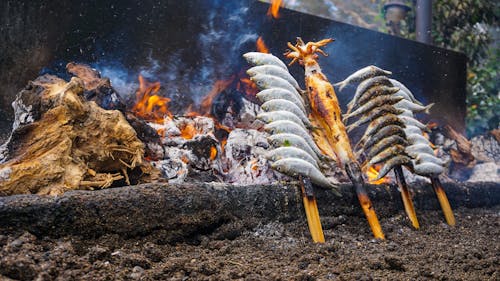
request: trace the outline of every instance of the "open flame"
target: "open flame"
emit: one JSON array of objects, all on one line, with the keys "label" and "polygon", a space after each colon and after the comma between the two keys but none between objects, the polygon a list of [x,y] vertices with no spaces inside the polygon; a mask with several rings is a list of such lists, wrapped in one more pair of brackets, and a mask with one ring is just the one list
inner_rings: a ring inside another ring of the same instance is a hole
[{"label": "open flame", "polygon": [[272,0],[269,8],[267,12],[267,14],[268,16],[276,19],[280,17],[279,12],[280,7],[284,6],[283,5],[283,1],[281,0]]},{"label": "open flame", "polygon": [[265,53],[269,53],[269,49],[266,45],[262,37],[263,36],[259,36],[256,42],[256,47],[258,52]]},{"label": "open flame", "polygon": [[215,146],[211,146],[210,149],[210,160],[214,160],[217,156],[217,148]]},{"label": "open flame", "polygon": [[366,174],[368,178],[368,182],[371,184],[375,184],[377,185],[387,183],[391,182],[390,181],[387,177],[384,177],[378,180],[374,180],[378,177],[379,173],[380,168],[381,170],[381,165],[373,165],[375,166],[370,166],[366,172],[364,173]]},{"label": "open flame", "polygon": [[136,102],[132,110],[135,115],[144,119],[144,120],[160,124],[162,124],[165,116],[173,117],[171,113],[168,109],[169,98],[163,97],[156,94],[159,92],[161,86],[160,82],[150,82],[146,80],[143,76],[139,75],[139,88],[136,93]]}]

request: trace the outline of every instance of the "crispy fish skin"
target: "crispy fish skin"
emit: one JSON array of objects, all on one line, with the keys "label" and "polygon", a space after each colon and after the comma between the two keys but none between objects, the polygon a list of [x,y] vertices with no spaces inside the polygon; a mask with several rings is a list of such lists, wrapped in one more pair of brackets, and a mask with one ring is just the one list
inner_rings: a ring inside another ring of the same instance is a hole
[{"label": "crispy fish skin", "polygon": [[402,113],[402,111],[393,107],[392,105],[388,104],[387,105],[383,105],[372,110],[366,113],[358,120],[354,123],[350,125],[347,127],[347,131],[349,132],[358,127],[364,124],[372,121],[386,114],[391,114],[398,115]]},{"label": "crispy fish skin", "polygon": [[394,107],[401,109],[406,109],[411,111],[414,113],[423,112],[427,114],[431,113],[429,112],[430,108],[435,104],[433,103],[426,105],[428,106],[423,106],[415,103],[411,101],[404,99],[398,102],[399,103],[394,104]]},{"label": "crispy fish skin", "polygon": [[322,155],[321,149],[319,149],[314,141],[307,131],[295,123],[290,121],[284,120],[278,120],[280,121],[275,121],[265,125],[263,129],[272,134],[288,133],[297,135],[304,139],[307,143],[313,150],[318,156]]},{"label": "crispy fish skin", "polygon": [[441,165],[433,164],[435,163],[425,162],[427,163],[418,164],[414,163],[413,165],[413,169],[416,174],[423,176],[436,176],[440,174],[444,171],[444,169]]},{"label": "crispy fish skin", "polygon": [[278,58],[271,54],[264,53],[258,52],[248,52],[243,55],[243,56],[247,62],[253,65],[274,65],[282,68],[287,71],[288,71],[288,69],[286,65]]},{"label": "crispy fish skin", "polygon": [[376,76],[365,80],[359,84],[354,95],[353,100],[358,100],[368,89],[381,85],[392,87],[393,87],[393,85],[386,76]]},{"label": "crispy fish skin", "polygon": [[382,152],[383,150],[388,148],[389,147],[394,145],[398,145],[407,146],[408,142],[403,138],[397,135],[392,135],[381,140],[375,144],[367,154],[367,158],[370,159]]},{"label": "crispy fish skin", "polygon": [[398,155],[394,157],[393,157],[386,161],[382,168],[379,171],[376,179],[374,180],[378,180],[382,178],[393,168],[397,166],[406,164],[411,163],[411,159],[407,156],[403,155]]},{"label": "crispy fish skin", "polygon": [[373,135],[370,136],[368,135],[363,136],[356,146],[363,146],[365,150],[369,148],[373,145],[378,142],[382,139],[393,135],[397,135],[403,138],[407,138],[405,132],[403,128],[397,125],[389,125],[382,128],[377,132]]},{"label": "crispy fish skin", "polygon": [[380,163],[397,155],[401,155],[405,151],[405,147],[401,145],[395,145],[385,149],[379,153],[369,160],[368,165],[371,166]]},{"label": "crispy fish skin", "polygon": [[314,151],[303,138],[297,135],[288,133],[281,133],[279,134],[271,135],[268,139],[269,143],[275,147],[295,147],[301,149],[305,151],[319,163],[320,161],[318,155]]},{"label": "crispy fish skin", "polygon": [[376,97],[365,104],[361,106],[353,112],[347,115],[351,117],[366,113],[372,110],[377,107],[379,107],[383,105],[392,105],[402,100],[404,98],[397,96],[392,96],[390,95],[386,96],[380,96]]},{"label": "crispy fish skin", "polygon": [[401,92],[402,91],[409,97],[410,101],[411,101],[417,104],[422,105],[414,96],[410,90],[403,84],[400,82],[394,79],[389,79],[390,82],[396,87],[400,88]]},{"label": "crispy fish skin", "polygon": [[270,100],[262,104],[261,107],[264,111],[268,112],[277,111],[287,111],[291,112],[301,119],[305,125],[306,124],[311,122],[309,120],[303,111],[296,105],[294,103],[287,100],[279,99],[273,99],[275,100]]},{"label": "crispy fish skin", "polygon": [[263,74],[280,77],[288,82],[297,89],[301,89],[298,83],[288,71],[289,70],[285,70],[281,67],[279,67],[275,65],[258,65],[260,66],[255,66],[247,70],[246,72],[250,77],[254,76],[258,74]]},{"label": "crispy fish skin", "polygon": [[415,158],[419,155],[423,153],[431,155],[434,155],[434,152],[430,146],[426,144],[420,144],[422,143],[418,144],[414,144],[406,147],[405,150],[406,153],[413,158]]},{"label": "crispy fish skin", "polygon": [[287,175],[294,177],[302,176],[310,178],[311,182],[319,186],[326,188],[332,189],[337,196],[341,196],[337,189],[337,187],[330,181],[315,167],[311,164],[301,159],[295,158],[287,158],[276,161],[270,166],[276,170]]},{"label": "crispy fish skin", "polygon": [[284,99],[292,102],[300,108],[303,112],[307,112],[304,105],[302,98],[296,94],[293,93],[287,90],[279,88],[271,88],[273,89],[268,89],[261,91],[258,93],[256,95],[259,100],[264,103],[270,100],[277,99]]},{"label": "crispy fish skin", "polygon": [[316,161],[313,157],[303,150],[295,147],[280,147],[270,151],[265,154],[265,158],[274,162],[282,159],[289,158],[297,158],[306,161],[314,166],[319,169],[318,163]]},{"label": "crispy fish skin", "polygon": [[281,88],[289,91],[293,93],[293,92],[297,92],[297,91],[294,86],[284,79],[283,79],[279,77],[270,75],[262,74],[258,74],[249,78],[258,86],[258,88],[262,90],[276,88]]},{"label": "crispy fish skin", "polygon": [[392,75],[392,72],[384,70],[373,65],[370,65],[359,70],[350,75],[344,80],[333,85],[335,86],[339,86],[339,91],[342,91],[344,87],[348,85],[349,84],[359,82],[372,77],[377,76],[385,76]]},{"label": "crispy fish skin", "polygon": [[392,114],[387,114],[385,115],[380,117],[371,122],[366,131],[365,134],[369,136],[374,134],[380,130],[384,127],[390,125],[397,125],[403,128],[405,127],[405,123],[396,115]]},{"label": "crispy fish skin", "polygon": [[358,101],[354,102],[360,106],[365,104],[374,98],[379,97],[377,96],[391,95],[391,96],[399,91],[399,88],[395,87],[390,87],[382,85],[381,85],[370,88],[363,94],[362,94]]},{"label": "crispy fish skin", "polygon": [[[287,111],[275,111],[271,112],[264,112],[260,113],[255,117],[258,119],[266,123],[269,123],[280,120],[287,120],[295,123],[299,125],[305,129],[307,129],[307,124],[304,124],[301,119],[291,112]],[[312,124],[310,124],[308,128],[312,128]]]}]

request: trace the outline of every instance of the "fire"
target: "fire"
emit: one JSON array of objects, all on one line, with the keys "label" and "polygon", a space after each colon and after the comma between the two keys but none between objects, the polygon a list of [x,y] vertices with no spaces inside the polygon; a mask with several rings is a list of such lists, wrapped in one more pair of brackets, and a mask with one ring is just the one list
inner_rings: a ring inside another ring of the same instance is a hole
[{"label": "fire", "polygon": [[258,52],[265,53],[269,53],[269,49],[266,45],[262,37],[263,36],[259,36],[256,42],[256,47]]},{"label": "fire", "polygon": [[374,165],[376,166],[372,166],[365,172],[368,178],[368,182],[371,184],[375,184],[377,185],[387,183],[391,181],[385,177],[382,178],[378,180],[375,180],[377,177],[379,173],[378,171],[382,168],[381,167],[380,165]]},{"label": "fire", "polygon": [[217,151],[216,147],[212,146],[211,145],[210,152],[210,160],[214,160],[215,159],[217,155]]},{"label": "fire", "polygon": [[192,139],[196,134],[196,130],[193,124],[187,123],[183,127],[179,128],[181,132],[181,134],[180,136],[185,139]]},{"label": "fire", "polygon": [[268,16],[276,19],[279,18],[279,10],[283,5],[282,0],[272,0],[271,4],[267,12],[267,14]]},{"label": "fire", "polygon": [[[200,106],[200,111],[198,115],[206,116],[210,116],[210,113],[213,101],[218,94],[219,94],[231,85],[231,84],[234,80],[234,76],[233,75],[230,79],[224,80],[217,80],[211,90],[202,100]],[[189,115],[188,116],[193,113],[191,112],[187,114]]]},{"label": "fire", "polygon": [[157,95],[161,87],[160,82],[150,82],[146,80],[143,76],[139,75],[139,88],[136,93],[136,102],[132,110],[136,116],[143,118],[145,120],[153,122],[160,124],[163,123],[164,117],[167,116],[171,117],[172,115],[168,108],[169,98],[163,97]]}]

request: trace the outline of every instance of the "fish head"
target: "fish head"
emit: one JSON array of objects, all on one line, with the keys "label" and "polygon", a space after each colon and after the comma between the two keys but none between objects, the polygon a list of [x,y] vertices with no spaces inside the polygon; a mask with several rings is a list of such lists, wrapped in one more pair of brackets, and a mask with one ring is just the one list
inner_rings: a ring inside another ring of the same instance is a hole
[{"label": "fish head", "polygon": [[257,71],[253,68],[251,68],[247,70],[246,73],[251,77],[252,77],[258,74]]},{"label": "fish head", "polygon": [[260,89],[265,89],[267,84],[261,76],[262,75],[258,74],[250,78]]}]

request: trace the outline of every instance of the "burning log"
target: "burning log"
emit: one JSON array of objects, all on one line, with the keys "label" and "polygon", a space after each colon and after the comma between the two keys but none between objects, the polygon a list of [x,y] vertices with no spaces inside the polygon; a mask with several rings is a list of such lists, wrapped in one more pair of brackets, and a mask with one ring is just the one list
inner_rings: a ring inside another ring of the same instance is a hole
[{"label": "burning log", "polygon": [[450,154],[454,163],[460,164],[464,166],[472,166],[476,163],[474,161],[475,159],[471,152],[471,144],[469,140],[464,136],[457,132],[449,125],[446,125],[443,127],[445,136],[455,141],[456,145],[456,148],[450,148]]},{"label": "burning log", "polygon": [[[81,79],[83,83],[84,89],[83,95],[87,101],[94,101],[102,108],[110,110],[119,110],[124,114],[126,119],[136,132],[139,139],[146,143],[154,142],[159,144],[159,136],[156,131],[149,126],[144,120],[137,117],[134,114],[127,112],[125,102],[111,85],[111,81],[107,78],[103,78],[98,71],[85,64],[71,62],[66,65],[67,72]],[[146,155],[150,155],[151,152],[146,149]]]},{"label": "burning log", "polygon": [[84,95],[86,87],[100,88],[101,83],[87,83],[76,77],[67,82],[55,76],[44,75],[29,83],[27,87],[19,93],[14,104],[16,120],[10,138],[2,147],[3,152],[0,161],[0,195],[27,193],[50,194],[55,195],[71,189],[84,189],[105,188],[115,184],[136,184],[154,178],[156,174],[154,169],[144,160],[144,145],[138,138],[136,133],[126,120],[120,111],[103,109],[94,102],[85,101]]}]

